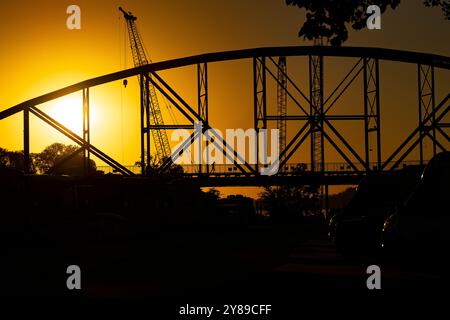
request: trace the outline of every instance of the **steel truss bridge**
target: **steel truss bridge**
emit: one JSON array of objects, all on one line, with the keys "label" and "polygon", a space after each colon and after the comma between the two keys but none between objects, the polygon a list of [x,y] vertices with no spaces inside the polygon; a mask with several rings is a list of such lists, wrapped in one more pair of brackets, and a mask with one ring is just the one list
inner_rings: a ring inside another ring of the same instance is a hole
[{"label": "steel truss bridge", "polygon": [[[146,175],[145,168],[150,166],[150,138],[152,130],[162,130],[187,129],[192,131],[191,135],[180,147],[173,151],[173,158],[180,156],[181,150],[198,138],[199,134],[194,128],[194,123],[201,120],[203,124],[202,132],[215,127],[209,120],[208,66],[213,63],[241,60],[252,60],[253,86],[253,126],[256,132],[269,127],[268,122],[276,122],[281,131],[279,172],[272,176],[261,176],[260,171],[262,165],[249,163],[224,140],[218,139],[209,141],[235,163],[230,165],[217,165],[213,168],[205,164],[184,166],[184,174],[189,182],[197,181],[203,185],[253,185],[286,183],[290,181],[304,182],[319,181],[322,185],[356,183],[362,176],[375,172],[393,172],[409,164],[406,160],[411,153],[418,150],[419,158],[415,164],[424,164],[427,160],[424,151],[424,140],[431,141],[433,154],[446,149],[450,141],[448,130],[450,124],[444,121],[450,109],[450,96],[449,83],[439,83],[447,92],[442,100],[436,101],[436,69],[450,70],[450,58],[436,55],[378,48],[311,46],[261,48],[205,54],[149,64],[105,75],[78,83],[24,102],[0,112],[0,121],[21,112],[23,119],[24,172],[29,173],[30,163],[30,134],[29,119],[32,114],[70,139],[80,148],[60,162],[66,161],[80,153],[84,154],[86,174],[89,175],[89,159],[93,155],[108,165],[114,172],[129,176]],[[90,88],[138,75],[140,83],[140,107],[141,163],[138,173],[136,167],[127,167],[111,157],[90,142]],[[395,149],[391,154],[383,154],[381,134],[380,61],[391,61],[411,64],[417,71],[417,107],[417,125]],[[79,136],[39,109],[39,105],[64,96],[81,91],[83,99],[83,135]],[[162,128],[151,126],[149,104],[143,99],[149,99],[148,89],[150,82],[183,116],[186,124],[165,124]],[[192,66],[197,70],[197,105],[190,105],[159,73],[163,70]],[[328,97],[324,96],[324,60],[330,57],[342,57],[355,60],[355,64]],[[363,103],[360,115],[330,114],[330,110],[356,80],[363,77]],[[364,124],[364,151],[361,155],[335,126],[336,121],[360,122]],[[308,58],[309,92],[304,93],[288,72],[286,57]],[[278,103],[278,114],[268,114],[267,101],[267,84],[271,80],[277,85]],[[308,141],[312,160],[307,164],[294,164],[289,161]],[[327,153],[324,141],[344,159],[342,163],[326,163]],[[160,173],[168,170],[173,162],[168,157],[159,168]],[[286,109],[287,99],[297,108],[297,114],[289,114]],[[290,141],[286,141],[286,127],[294,128],[296,133]],[[374,145],[368,142],[374,140]]]}]

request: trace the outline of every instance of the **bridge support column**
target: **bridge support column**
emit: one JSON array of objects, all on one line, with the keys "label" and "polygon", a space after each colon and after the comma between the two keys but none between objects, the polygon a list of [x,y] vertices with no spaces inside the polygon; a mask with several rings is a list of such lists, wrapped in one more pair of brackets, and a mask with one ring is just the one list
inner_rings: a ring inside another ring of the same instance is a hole
[{"label": "bridge support column", "polygon": [[[323,178],[324,169],[324,136],[322,132],[323,127],[324,111],[323,107],[324,103],[324,85],[323,56],[309,56],[309,77],[310,99],[310,141],[311,172],[320,173]],[[328,213],[328,186],[323,184],[319,188],[319,194],[321,201],[322,211],[327,218]],[[317,42],[318,45],[322,43]]]},{"label": "bridge support column", "polygon": [[150,151],[150,106],[149,83],[149,76],[141,73],[140,78],[140,118],[141,126],[140,130],[141,138],[141,173],[143,176],[147,174],[147,170],[149,169],[151,164]]},{"label": "bridge support column", "polygon": [[[203,122],[206,124],[208,123],[208,80],[207,63],[201,63],[197,65],[197,75],[198,97],[198,113]],[[209,160],[210,159],[206,158],[206,174],[209,174]],[[199,160],[200,160],[199,167],[199,173],[202,173],[202,155]],[[210,141],[206,141],[206,147],[207,149]],[[208,157],[208,151],[205,156]]]},{"label": "bridge support column", "polygon": [[[379,68],[379,63],[378,59],[364,58],[364,116],[365,138],[365,151],[366,171],[368,172],[372,170],[376,171],[381,170],[381,149],[380,106]],[[376,152],[376,163],[375,167],[371,167],[372,152]]]},{"label": "bridge support column", "polygon": [[[149,169],[151,165],[151,146],[150,133],[151,135],[150,128],[150,116],[151,118],[150,109],[150,97],[149,88],[150,84],[149,79],[149,75],[146,75],[145,80],[145,86],[144,90],[145,96],[145,123],[146,129],[144,133],[145,134],[146,148],[145,147],[146,155],[146,167]],[[162,159],[158,160],[161,161]]]},{"label": "bridge support column", "polygon": [[30,165],[31,163],[30,154],[29,125],[29,109],[27,106],[23,111],[23,142],[24,152],[23,165],[23,169],[26,174],[30,173]]},{"label": "bridge support column", "polygon": [[144,74],[139,75],[139,86],[141,90],[140,100],[141,124],[140,128],[141,142],[141,175],[144,176],[146,175],[148,167],[150,163],[150,158],[146,156],[150,150],[148,142],[150,139],[150,126],[148,125],[149,121],[149,111],[148,113],[149,105],[149,96],[147,91],[148,89],[148,77]]},{"label": "bridge support column", "polygon": [[[432,66],[418,64],[418,84],[419,124],[420,135],[419,150],[420,163],[423,164],[424,160],[424,138],[431,133],[432,147],[432,156],[436,155],[436,127],[435,129],[436,119],[434,114],[435,106],[435,80],[434,67]],[[422,121],[428,117],[432,112],[433,115],[428,123],[422,124]]]},{"label": "bridge support column", "polygon": [[254,99],[254,128],[256,132],[256,136],[255,140],[256,144],[256,158],[255,156],[256,161],[255,168],[256,174],[259,174],[259,133],[261,129],[267,129],[267,108],[266,85],[266,57],[253,57],[253,77]]},{"label": "bridge support column", "polygon": [[[277,80],[278,78],[277,93],[277,117],[278,115],[277,123],[277,127],[279,131],[279,154],[281,155],[286,148],[286,138],[287,126],[286,122],[287,112],[287,65],[285,56],[280,56],[278,62],[278,73]],[[285,156],[279,158],[280,164],[284,160]],[[283,171],[283,170],[280,166],[280,170]]]},{"label": "bridge support column", "polygon": [[[323,80],[324,76],[323,69],[323,56],[309,56],[309,70],[310,104],[310,114],[311,128],[310,132],[311,136],[311,172],[323,172],[324,168],[324,137],[320,128],[324,128],[323,127]],[[320,129],[317,125],[319,123]]]},{"label": "bridge support column", "polygon": [[141,175],[144,176],[146,171],[145,168],[146,164],[145,157],[145,127],[144,123],[145,119],[144,120],[145,113],[144,98],[145,100],[144,93],[144,75],[141,74],[139,79],[140,83],[140,126],[141,158],[140,162],[141,168]]},{"label": "bridge support column", "polygon": [[86,175],[90,175],[90,107],[89,88],[85,88],[82,93],[83,95],[83,140],[84,144],[83,157],[84,171]]}]

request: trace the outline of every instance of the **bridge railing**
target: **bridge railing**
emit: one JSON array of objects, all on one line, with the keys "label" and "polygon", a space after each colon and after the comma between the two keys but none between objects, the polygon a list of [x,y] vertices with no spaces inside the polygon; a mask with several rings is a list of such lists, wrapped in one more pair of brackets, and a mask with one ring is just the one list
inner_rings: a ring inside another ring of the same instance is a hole
[{"label": "bridge railing", "polygon": [[[217,165],[209,165],[209,170],[206,165],[202,165],[201,171],[199,165],[182,165],[185,174],[192,175],[197,175],[200,173],[205,173],[209,172],[210,175],[239,175],[243,174],[238,168],[238,167],[232,164],[223,164]],[[278,175],[287,175],[300,174],[303,172],[312,172],[312,165],[309,163],[289,163],[278,169]],[[324,171],[326,174],[353,173],[357,173],[351,165],[343,162],[331,162],[324,164]],[[402,161],[398,167],[398,171],[405,167],[420,165],[420,160],[415,160],[411,161]],[[366,169],[362,163],[353,163],[353,166],[357,168],[358,171],[365,173]],[[370,163],[370,169],[374,171],[378,169],[377,163]],[[320,163],[314,167],[316,172],[322,172]],[[260,166],[261,169],[264,166]]]},{"label": "bridge railing", "polygon": [[[103,166],[97,166],[97,171],[100,171],[104,173],[105,174],[116,174],[114,173],[121,174],[117,172],[116,171],[113,167],[105,165],[101,165]],[[123,166],[132,172],[137,175],[140,175],[141,173],[141,167],[136,165],[125,165],[127,166]]]},{"label": "bridge railing", "polygon": [[[204,165],[200,166],[195,164],[190,164],[188,165],[182,165],[184,174],[188,176],[197,176],[201,174],[215,176],[239,176],[244,175],[235,164],[224,164]],[[289,163],[278,169],[278,175],[299,175],[303,173],[309,173],[312,171],[312,167],[310,163]],[[324,170],[325,174],[333,175],[334,174],[355,174],[357,173],[350,164],[342,162],[330,162],[324,164]],[[408,161],[402,161],[396,170],[400,170],[406,167],[420,165],[420,160],[410,160]],[[114,174],[115,172],[111,166],[97,166],[97,170],[101,171],[105,174]],[[138,175],[141,174],[141,167],[136,165],[129,165],[125,168]],[[360,163],[352,163],[360,172],[365,172],[366,170],[364,166]],[[376,171],[377,169],[377,163],[370,163],[370,169]],[[321,166],[316,165],[315,170],[317,172],[321,172]]]}]

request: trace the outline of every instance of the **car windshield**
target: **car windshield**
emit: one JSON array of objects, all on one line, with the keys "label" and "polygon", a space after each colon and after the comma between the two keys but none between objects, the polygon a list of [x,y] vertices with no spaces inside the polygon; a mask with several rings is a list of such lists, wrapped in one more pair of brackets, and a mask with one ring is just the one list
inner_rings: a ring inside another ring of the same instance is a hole
[{"label": "car windshield", "polygon": [[406,211],[410,215],[420,215],[424,214],[433,215],[450,214],[450,161],[444,161],[440,163],[434,163],[432,168],[427,168],[424,173],[421,183],[419,185],[409,198],[406,205]]},{"label": "car windshield", "polygon": [[[357,191],[348,206],[346,214],[348,216],[352,216],[371,213],[370,212],[384,214],[392,209],[396,206],[404,202],[417,183],[418,178],[414,175],[397,175],[395,176],[379,176],[369,177],[362,181],[358,187]],[[389,210],[378,210],[384,208]]]}]

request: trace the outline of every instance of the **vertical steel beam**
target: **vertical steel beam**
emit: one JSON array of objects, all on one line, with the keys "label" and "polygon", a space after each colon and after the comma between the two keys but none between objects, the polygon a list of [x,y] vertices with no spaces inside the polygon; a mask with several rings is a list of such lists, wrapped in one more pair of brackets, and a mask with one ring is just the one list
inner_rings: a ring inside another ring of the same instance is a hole
[{"label": "vertical steel beam", "polygon": [[150,110],[150,97],[149,90],[150,86],[149,79],[150,75],[146,75],[145,78],[144,96],[145,102],[144,100],[145,112],[145,128],[144,132],[145,138],[146,161],[146,165],[147,169],[150,169],[151,165],[151,151],[150,146],[151,148],[150,133],[150,119],[151,115]]},{"label": "vertical steel beam", "polygon": [[83,156],[84,172],[86,175],[90,175],[90,107],[89,88],[85,88],[82,93],[83,95],[83,137],[84,145]]},{"label": "vertical steel beam", "polygon": [[151,122],[151,113],[150,109],[151,105],[149,87],[150,80],[149,75],[145,74],[141,74],[139,78],[140,82],[140,120],[141,126],[140,130],[141,138],[141,174],[146,175],[151,167],[150,138],[151,130],[150,126]]},{"label": "vertical steel beam", "polygon": [[[427,135],[427,133],[431,131],[432,143],[432,156],[436,155],[436,126],[435,128],[436,121],[434,112],[435,108],[435,80],[434,67],[432,66],[418,64],[418,87],[419,121],[419,136],[420,134],[419,151],[420,163],[423,164],[424,160],[424,140]],[[433,114],[428,123],[423,123],[423,120],[427,118],[432,112]]]},{"label": "vertical steel beam", "polygon": [[[323,127],[323,84],[324,80],[323,63],[323,56],[309,56],[310,106],[311,130],[311,171],[316,172],[323,172],[324,168],[324,138],[320,128],[324,128]],[[319,123],[320,129],[317,125]]]},{"label": "vertical steel beam", "polygon": [[381,130],[381,107],[380,86],[380,74],[379,61],[377,58],[376,63],[376,110],[377,118],[376,116],[377,134],[377,169],[380,170],[382,163],[382,157]]},{"label": "vertical steel beam", "polygon": [[[286,122],[287,110],[287,65],[285,56],[281,56],[278,61],[277,92],[277,128],[279,131],[279,154],[286,154],[282,152],[286,149],[286,142],[287,126]],[[283,158],[280,158],[280,164],[284,159],[284,155]]]},{"label": "vertical steel beam", "polygon": [[30,173],[30,163],[31,165],[30,156],[30,142],[29,137],[30,139],[29,124],[29,109],[30,108],[26,107],[23,112],[23,140],[24,152],[23,165],[23,169],[26,174]]},{"label": "vertical steel beam", "polygon": [[[323,177],[324,169],[325,154],[324,151],[324,134],[322,131],[324,127],[324,68],[323,55],[317,56],[309,56],[310,108],[310,122],[311,128],[310,133],[311,151],[311,172],[319,172]],[[322,210],[325,210],[325,218],[328,214],[327,202],[328,192],[328,186],[322,184],[319,191],[322,202]],[[323,41],[321,37],[317,39],[315,39],[315,46],[323,46]]]},{"label": "vertical steel beam", "polygon": [[256,160],[255,169],[258,174],[259,172],[259,133],[261,129],[267,129],[267,107],[266,84],[266,57],[253,57],[253,76],[254,98],[254,128],[256,132]]},{"label": "vertical steel beam", "polygon": [[145,76],[146,75],[142,74],[139,76],[140,86],[140,128],[141,150],[141,172],[142,176],[144,176],[146,172],[145,146],[145,129],[146,131],[145,122],[145,99],[146,101],[145,94]]},{"label": "vertical steel beam", "polygon": [[[198,98],[198,113],[200,117],[205,124],[208,124],[208,80],[207,63],[201,63],[197,65],[197,76]],[[206,173],[209,174],[209,160],[210,159],[206,158]],[[202,173],[202,157],[200,157],[199,169],[199,173]],[[209,145],[209,141],[206,141],[206,149]],[[208,157],[208,151],[205,156]],[[201,137],[198,138],[201,139]]]},{"label": "vertical steel beam", "polygon": [[[368,172],[374,169],[379,170],[381,169],[381,142],[380,99],[379,72],[379,63],[378,59],[368,58],[364,58],[364,106],[364,123],[365,131],[364,135],[365,141],[365,151],[366,171]],[[376,148],[376,168],[371,168],[371,153]],[[370,137],[375,136],[375,141],[374,143]]]}]

